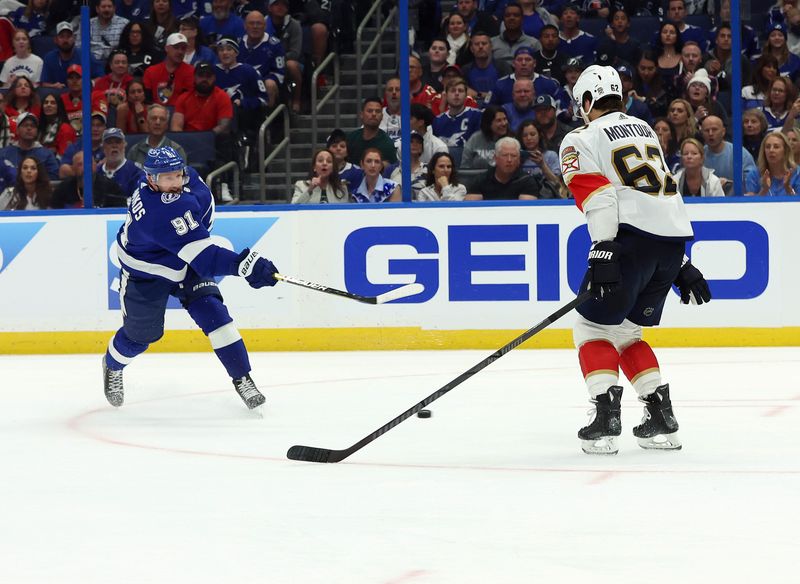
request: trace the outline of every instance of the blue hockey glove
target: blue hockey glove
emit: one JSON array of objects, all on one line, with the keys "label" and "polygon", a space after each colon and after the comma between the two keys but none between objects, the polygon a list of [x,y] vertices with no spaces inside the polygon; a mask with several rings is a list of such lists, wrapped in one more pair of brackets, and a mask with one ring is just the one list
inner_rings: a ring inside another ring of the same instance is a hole
[{"label": "blue hockey glove", "polygon": [[589,289],[598,299],[614,293],[618,286],[621,279],[620,259],[621,245],[613,241],[601,241],[593,244],[588,256]]},{"label": "blue hockey glove", "polygon": [[681,301],[684,305],[690,303],[699,305],[710,301],[712,297],[708,284],[701,272],[689,262],[687,261],[680,270],[674,282],[680,291]]},{"label": "blue hockey glove", "polygon": [[239,255],[237,259],[237,268],[236,273],[240,276],[244,277],[253,288],[260,288],[266,286],[274,286],[278,281],[274,276],[278,271],[274,264],[270,261],[260,256],[258,252],[245,248]]}]

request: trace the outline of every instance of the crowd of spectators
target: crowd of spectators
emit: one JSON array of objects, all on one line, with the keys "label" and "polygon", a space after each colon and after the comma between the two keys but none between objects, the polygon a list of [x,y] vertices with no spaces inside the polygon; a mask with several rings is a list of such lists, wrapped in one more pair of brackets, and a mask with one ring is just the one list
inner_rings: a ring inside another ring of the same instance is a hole
[{"label": "crowd of spectators", "polygon": [[[302,111],[309,92],[303,85],[327,54],[333,41],[346,51],[355,29],[356,7],[370,6],[366,1],[344,2],[337,0],[91,0],[90,42],[90,70],[81,67],[80,0],[4,0],[0,6],[0,91],[0,210],[83,207],[81,135],[85,129],[91,132],[92,163],[101,192],[95,191],[95,206],[123,206],[141,180],[141,165],[149,147],[170,145],[186,156],[185,145],[203,140],[215,145],[208,160],[187,160],[207,173],[231,161],[245,167],[253,162],[240,153],[255,150],[255,139],[262,122],[280,102],[296,114]],[[91,77],[91,119],[84,129],[82,80]],[[223,202],[232,200],[224,178],[216,193]],[[328,83],[322,74],[318,83]]]},{"label": "crowd of spectators", "polygon": [[[681,0],[648,1],[590,0],[574,3],[567,0],[457,0],[448,14],[440,12],[441,2],[422,2],[416,45],[408,64],[411,96],[412,195],[415,201],[560,198],[570,196],[562,181],[557,153],[565,134],[582,124],[570,94],[579,74],[590,64],[612,65],[620,74],[627,113],[649,122],[658,133],[669,169],[675,174],[684,196],[732,196],[734,169],[732,123],[743,124],[742,178],[745,195],[792,195],[800,178],[797,120],[800,113],[797,84],[800,80],[800,13],[795,0],[778,0],[762,14],[763,29],[740,25],[742,86],[732,87],[732,33],[729,1]],[[401,152],[400,81],[395,76],[386,82],[383,96],[365,100],[361,114],[362,128],[346,136],[351,175],[342,182],[351,192],[350,202],[392,200],[388,191],[364,197],[364,175],[355,174],[367,141],[382,154],[385,178],[400,181],[394,162]],[[743,114],[741,123],[731,119],[733,100],[740,100]]]},{"label": "crowd of spectators", "polygon": [[[414,0],[413,52],[409,60],[411,190],[414,201],[561,198],[570,196],[561,179],[557,153],[564,135],[581,124],[571,93],[579,74],[592,63],[614,66],[621,76],[626,112],[652,124],[685,196],[731,196],[734,174],[732,123],[743,125],[743,188],[747,195],[792,195],[800,184],[798,117],[800,113],[800,1],[769,0],[756,28],[741,24],[742,53],[733,56],[729,0],[456,0]],[[181,142],[200,132],[214,147],[213,159],[188,161],[208,171],[232,161],[244,167],[252,163],[243,152],[253,151],[257,130],[272,109],[283,102],[291,112],[302,112],[311,74],[335,43],[345,51],[359,12],[372,3],[365,0],[93,0],[90,34],[91,67],[85,72],[80,63],[80,1],[28,0],[0,17],[0,209],[82,207],[82,132],[90,131],[95,180],[108,181],[95,205],[123,205],[141,178],[141,163],[148,148],[167,144],[186,154]],[[384,82],[383,93],[360,103],[359,127],[335,130],[311,159],[309,177],[294,184],[293,203],[383,202],[401,200],[401,80],[395,75]],[[84,128],[82,82],[85,74],[92,78],[90,127]],[[741,60],[742,87],[732,86],[732,58]],[[733,100],[742,102],[742,121],[731,119]],[[221,201],[231,200],[224,179],[216,193]]]}]

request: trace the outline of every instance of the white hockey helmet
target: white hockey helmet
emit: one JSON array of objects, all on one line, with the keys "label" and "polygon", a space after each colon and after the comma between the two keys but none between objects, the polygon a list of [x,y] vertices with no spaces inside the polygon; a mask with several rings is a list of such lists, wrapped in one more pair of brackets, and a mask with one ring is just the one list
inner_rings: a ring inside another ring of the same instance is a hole
[{"label": "white hockey helmet", "polygon": [[[589,123],[588,114],[598,99],[611,95],[615,95],[622,99],[622,83],[618,72],[612,67],[608,66],[592,65],[583,71],[575,84],[573,91],[573,97],[578,106],[578,111],[585,123]],[[583,109],[583,95],[588,92],[591,96],[591,102],[587,111]]]}]

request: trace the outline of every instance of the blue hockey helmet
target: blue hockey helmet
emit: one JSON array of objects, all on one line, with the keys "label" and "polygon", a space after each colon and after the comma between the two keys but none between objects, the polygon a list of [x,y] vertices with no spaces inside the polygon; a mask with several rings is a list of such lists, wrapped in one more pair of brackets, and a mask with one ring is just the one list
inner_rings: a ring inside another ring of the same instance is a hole
[{"label": "blue hockey helmet", "polygon": [[161,173],[166,173],[178,171],[185,171],[186,163],[174,148],[168,147],[151,148],[148,152],[143,167],[146,174],[152,176],[156,176]]}]

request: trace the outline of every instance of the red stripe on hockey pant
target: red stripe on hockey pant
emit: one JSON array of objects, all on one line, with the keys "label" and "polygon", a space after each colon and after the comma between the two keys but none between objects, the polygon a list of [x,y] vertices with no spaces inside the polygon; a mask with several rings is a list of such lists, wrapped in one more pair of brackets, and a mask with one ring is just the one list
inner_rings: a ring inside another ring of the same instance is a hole
[{"label": "red stripe on hockey pant", "polygon": [[581,368],[584,378],[586,378],[590,375],[601,371],[608,372],[617,373],[619,366],[619,354],[614,346],[610,342],[603,340],[596,340],[582,344],[578,351]]},{"label": "red stripe on hockey pant", "polygon": [[620,356],[620,365],[625,376],[633,383],[641,374],[659,370],[659,365],[656,357],[652,349],[646,341],[638,341],[625,349]]},{"label": "red stripe on hockey pant", "polygon": [[611,184],[607,178],[598,174],[580,174],[574,176],[570,181],[568,186],[574,197],[576,204],[579,209],[583,210],[583,204],[594,192],[602,188]]}]

